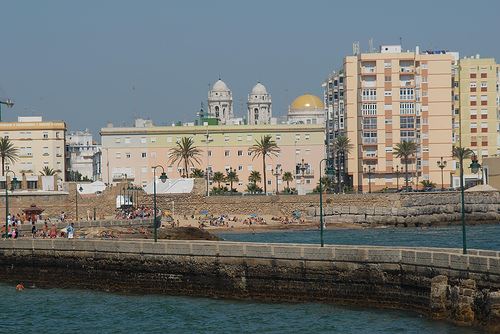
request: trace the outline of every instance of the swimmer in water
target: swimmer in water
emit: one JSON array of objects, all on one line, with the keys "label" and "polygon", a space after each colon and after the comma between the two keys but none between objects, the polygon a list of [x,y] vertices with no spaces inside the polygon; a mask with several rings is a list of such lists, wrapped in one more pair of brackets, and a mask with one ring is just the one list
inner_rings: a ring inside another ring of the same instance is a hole
[{"label": "swimmer in water", "polygon": [[23,284],[24,283],[18,283],[20,284],[16,285],[16,291],[23,291],[25,288]]}]

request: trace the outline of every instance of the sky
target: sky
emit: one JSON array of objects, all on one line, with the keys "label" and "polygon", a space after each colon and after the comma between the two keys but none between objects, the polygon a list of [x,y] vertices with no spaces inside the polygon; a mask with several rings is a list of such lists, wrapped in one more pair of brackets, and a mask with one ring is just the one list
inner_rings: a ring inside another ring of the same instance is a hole
[{"label": "sky", "polygon": [[246,116],[246,96],[258,81],[264,84],[272,95],[274,116],[284,115],[294,98],[305,93],[322,94],[321,84],[330,72],[340,67],[344,56],[352,54],[352,43],[359,40],[362,51],[368,51],[368,41],[372,38],[374,47],[384,44],[398,44],[401,38],[404,49],[443,49],[460,52],[461,57],[479,54],[483,57],[493,57],[500,61],[499,24],[500,1],[477,0],[473,2],[428,0],[407,2],[392,0],[364,1],[302,0],[203,1],[103,0],[0,0],[0,41],[0,99],[11,98],[16,104],[10,110],[2,106],[2,120],[13,121],[19,116],[43,116],[44,120],[65,120],[69,130],[89,129],[97,136],[100,129],[110,122],[117,126],[130,125],[136,117],[149,118],[159,125],[194,120],[202,102],[206,105],[208,86],[221,77],[232,90],[236,116]]}]

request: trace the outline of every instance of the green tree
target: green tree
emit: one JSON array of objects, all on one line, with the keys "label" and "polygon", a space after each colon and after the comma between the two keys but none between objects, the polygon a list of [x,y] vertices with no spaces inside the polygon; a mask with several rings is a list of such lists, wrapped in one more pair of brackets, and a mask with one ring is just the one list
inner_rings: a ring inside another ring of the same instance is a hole
[{"label": "green tree", "polygon": [[428,188],[434,189],[436,186],[437,185],[429,180],[423,180],[419,183],[421,183],[421,185],[425,188],[423,189]]},{"label": "green tree", "polygon": [[172,164],[177,162],[178,167],[181,163],[184,165],[185,177],[189,177],[189,166],[194,166],[194,163],[200,164],[201,150],[194,145],[194,140],[190,137],[184,137],[178,142],[177,142],[176,146],[170,149],[169,156],[169,160]]},{"label": "green tree", "polygon": [[256,183],[250,182],[251,183],[247,184],[247,191],[252,194],[259,193],[263,192],[262,191],[262,188],[258,187]]},{"label": "green tree", "polygon": [[[47,166],[44,166],[41,172],[39,173],[43,176],[52,176],[56,174],[56,170],[53,169]],[[81,177],[81,174],[80,175]]]},{"label": "green tree", "polygon": [[221,183],[225,181],[225,177],[223,173],[221,172],[215,172],[213,175],[212,180],[213,182],[217,182],[218,184],[218,188],[221,189]]},{"label": "green tree", "polygon": [[336,152],[337,162],[339,192],[343,192],[343,187],[345,178],[346,168],[345,164],[348,156],[353,148],[353,146],[350,142],[350,139],[344,135],[340,135],[335,139],[334,144],[334,151]]},{"label": "green tree", "polygon": [[410,157],[414,154],[416,153],[416,151],[417,147],[415,143],[410,141],[404,141],[402,142],[397,144],[395,148],[394,147],[394,152],[396,155],[396,157],[400,158],[405,165],[405,185],[407,191],[408,189],[408,184],[409,180],[408,171],[408,165],[410,161]]},{"label": "green tree", "polygon": [[256,142],[253,146],[249,148],[249,152],[253,155],[253,159],[256,157],[262,157],[263,171],[263,175],[264,193],[267,194],[266,168],[266,156],[277,156],[280,151],[280,149],[276,143],[270,135],[266,135],[259,140],[256,140]]},{"label": "green tree", "polygon": [[453,147],[453,148],[452,152],[453,156],[459,160],[460,176],[460,186],[462,190],[464,186],[463,180],[464,176],[464,172],[463,168],[464,164],[464,160],[471,158],[474,154],[474,153],[471,149],[467,148],[459,147]]},{"label": "green tree", "polygon": [[289,184],[294,178],[292,172],[284,172],[282,178],[282,180],[286,182],[288,191],[290,190],[290,188]]},{"label": "green tree", "polygon": [[230,184],[230,191],[232,194],[233,190],[233,182],[238,182],[239,180],[239,179],[235,169],[234,171],[231,167],[227,172],[227,174],[225,178],[226,182],[229,182]]},{"label": "green tree", "polygon": [[259,182],[261,182],[261,176],[260,172],[254,170],[253,172],[252,170],[248,178],[248,181],[256,185]]},{"label": "green tree", "polygon": [[11,140],[5,137],[1,137],[3,138],[0,138],[0,153],[2,168],[2,176],[6,175],[5,174],[5,162],[8,162],[13,163],[18,160],[18,149],[16,148]]},{"label": "green tree", "polygon": [[205,175],[204,171],[198,168],[196,168],[192,170],[191,175],[194,178],[204,178],[205,176]]}]

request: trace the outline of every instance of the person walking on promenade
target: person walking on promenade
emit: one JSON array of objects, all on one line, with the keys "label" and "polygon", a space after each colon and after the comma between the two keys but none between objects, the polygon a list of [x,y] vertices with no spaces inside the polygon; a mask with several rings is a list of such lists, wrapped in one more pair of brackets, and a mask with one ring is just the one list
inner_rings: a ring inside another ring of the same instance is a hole
[{"label": "person walking on promenade", "polygon": [[74,227],[74,223],[70,223],[72,224],[68,225],[67,230],[67,235],[68,239],[73,239],[74,237],[74,231],[75,231]]},{"label": "person walking on promenade", "polygon": [[56,238],[57,236],[57,229],[55,223],[52,223],[52,224],[49,234],[50,238]]},{"label": "person walking on promenade", "polygon": [[49,230],[47,222],[45,222],[43,228],[43,238],[47,238],[48,234],[48,230]]},{"label": "person walking on promenade", "polygon": [[64,211],[61,211],[60,218],[61,222],[64,222],[65,220],[65,215]]},{"label": "person walking on promenade", "polygon": [[34,239],[36,236],[37,229],[34,220],[32,223],[31,234],[32,232],[32,238]]}]

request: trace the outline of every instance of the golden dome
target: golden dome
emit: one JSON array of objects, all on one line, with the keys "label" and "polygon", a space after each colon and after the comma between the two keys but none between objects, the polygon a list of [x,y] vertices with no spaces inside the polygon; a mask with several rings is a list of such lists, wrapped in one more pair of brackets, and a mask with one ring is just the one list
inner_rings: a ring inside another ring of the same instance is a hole
[{"label": "golden dome", "polygon": [[298,97],[293,101],[290,107],[290,109],[295,110],[318,110],[318,109],[322,110],[324,109],[324,105],[321,99],[318,97],[314,95],[309,94],[305,94]]}]

